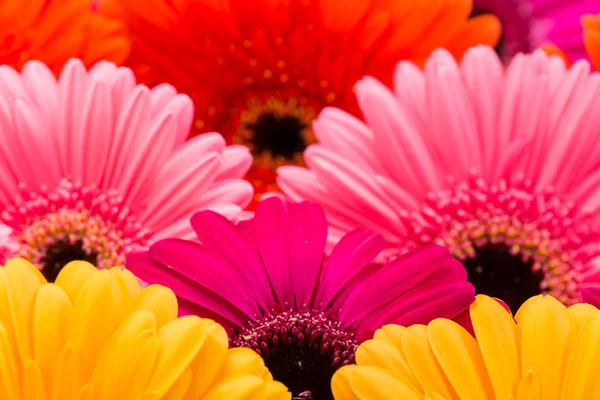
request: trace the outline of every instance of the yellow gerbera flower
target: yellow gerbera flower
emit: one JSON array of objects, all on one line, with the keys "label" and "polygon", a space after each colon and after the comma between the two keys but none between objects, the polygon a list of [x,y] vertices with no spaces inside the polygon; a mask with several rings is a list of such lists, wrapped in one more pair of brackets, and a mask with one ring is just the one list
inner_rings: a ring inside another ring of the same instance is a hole
[{"label": "yellow gerbera flower", "polygon": [[177,318],[177,301],[171,289],[154,284],[142,290],[136,278],[129,271],[118,268],[98,270],[88,263],[79,261],[69,263],[60,273],[55,283],[47,283],[42,274],[30,263],[22,259],[10,259],[0,270],[0,400],[83,400],[232,399],[290,399],[290,395],[282,384],[274,381],[258,355],[249,349],[229,349],[226,331],[212,320],[189,316]]},{"label": "yellow gerbera flower", "polygon": [[470,310],[477,341],[462,327],[450,320],[436,319],[427,326],[414,325],[407,328],[395,325],[387,325],[377,331],[373,339],[363,343],[356,352],[357,365],[343,367],[333,376],[332,389],[336,399],[402,399],[407,400],[418,399],[439,400],[445,399],[504,400],[600,399],[600,387],[597,383],[597,367],[600,363],[600,311],[590,304],[578,304],[567,308],[551,296],[536,296],[524,303],[514,318],[496,300],[480,294]]}]

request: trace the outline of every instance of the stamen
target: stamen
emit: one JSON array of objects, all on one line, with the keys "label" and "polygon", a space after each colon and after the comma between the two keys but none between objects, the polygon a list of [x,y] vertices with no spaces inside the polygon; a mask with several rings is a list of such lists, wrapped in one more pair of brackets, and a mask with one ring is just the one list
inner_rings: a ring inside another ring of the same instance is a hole
[{"label": "stamen", "polygon": [[43,187],[40,191],[30,191],[20,184],[20,194],[16,200],[16,205],[8,206],[1,216],[3,222],[13,228],[13,236],[19,244],[16,256],[26,258],[43,270],[43,261],[54,246],[76,245],[88,256],[96,255],[97,268],[106,268],[124,264],[126,255],[132,252],[143,249],[146,245],[150,232],[141,229],[141,225],[125,205],[122,198],[113,191],[105,193],[93,186],[84,187],[65,178],[54,191],[50,191]]}]

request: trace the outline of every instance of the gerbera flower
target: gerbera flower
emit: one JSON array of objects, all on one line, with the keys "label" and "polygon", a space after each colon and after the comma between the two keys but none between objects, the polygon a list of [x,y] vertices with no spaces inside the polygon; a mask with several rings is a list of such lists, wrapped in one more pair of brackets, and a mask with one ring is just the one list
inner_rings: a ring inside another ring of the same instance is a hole
[{"label": "gerbera flower", "polygon": [[578,304],[567,308],[551,296],[535,296],[525,303],[514,319],[506,309],[492,298],[480,295],[470,308],[470,315],[476,335],[476,339],[455,322],[445,319],[436,319],[427,326],[417,325],[406,327],[395,325],[385,326],[376,332],[374,338],[362,344],[356,352],[357,365],[342,368],[333,376],[332,387],[335,398],[345,400],[373,398],[382,399],[491,399],[539,400],[544,399],[592,399],[600,397],[600,387],[597,383],[597,366],[600,361],[600,348],[597,344],[597,338],[600,333],[600,311],[589,304]]},{"label": "gerbera flower", "polygon": [[395,63],[399,58],[422,62],[435,47],[445,46],[458,58],[468,47],[479,43],[495,45],[500,34],[498,22],[494,17],[486,16],[470,19],[471,0],[436,1],[432,0],[389,0],[383,1],[365,0],[346,2],[335,0],[292,0],[260,1],[234,0],[220,2],[197,0],[180,1],[160,0],[150,3],[140,0],[125,1],[103,0],[99,11],[111,15],[120,15],[130,25],[134,45],[128,63],[142,82],[152,85],[165,80],[192,97],[196,105],[195,131],[215,130],[223,133],[229,142],[248,145],[254,154],[254,168],[249,176],[259,194],[273,188],[275,167],[284,164],[302,164],[302,151],[315,140],[310,124],[321,109],[329,104],[352,109],[355,105],[351,84],[366,73],[388,78]]},{"label": "gerbera flower", "polygon": [[294,395],[324,399],[331,398],[330,379],[336,368],[353,362],[355,348],[360,341],[372,337],[374,331],[385,323],[426,323],[437,316],[456,317],[474,300],[474,289],[465,279],[464,269],[444,248],[432,245],[408,254],[386,265],[373,264],[372,260],[386,244],[379,234],[359,229],[345,236],[325,262],[324,255],[327,226],[321,207],[313,203],[287,204],[276,197],[258,203],[254,219],[242,222],[238,228],[224,218],[210,211],[200,212],[192,216],[191,223],[201,243],[179,239],[166,239],[153,244],[148,252],[132,255],[126,265],[144,281],[152,283],[162,282],[174,290],[180,302],[180,313],[210,316],[230,328],[230,340],[233,346],[252,348],[264,357],[267,366],[276,379],[287,385]]},{"label": "gerbera flower", "polygon": [[131,45],[123,22],[100,15],[96,12],[91,0],[1,0],[0,5],[0,65],[4,64],[20,70],[28,60],[39,60],[47,64],[53,74],[58,75],[66,62],[73,57],[81,58],[87,67],[101,60],[111,61],[120,64],[125,60],[129,53]]},{"label": "gerbera flower", "polygon": [[583,14],[600,12],[600,3],[596,0],[579,0],[567,2],[559,1],[554,2],[545,0],[474,0],[472,16],[487,13],[497,16],[502,26],[502,37],[498,45],[497,50],[506,63],[516,54],[522,52],[529,52],[541,46],[551,51],[558,48],[563,49],[569,59],[574,60],[585,58],[585,51],[581,41],[582,31],[580,24],[580,18]]},{"label": "gerbera flower", "polygon": [[278,186],[293,200],[309,200],[323,203],[330,225],[330,243],[336,243],[345,232],[361,227],[382,232],[389,243],[388,256],[432,242],[446,246],[465,265],[469,278],[478,292],[504,299],[514,311],[527,298],[540,292],[549,293],[567,304],[579,300],[581,287],[598,284],[599,218],[589,213],[597,208],[600,146],[594,134],[600,124],[596,107],[600,89],[600,76],[591,73],[587,61],[580,61],[567,70],[561,58],[548,56],[539,50],[530,55],[517,55],[505,72],[497,55],[489,47],[479,46],[467,52],[459,67],[445,50],[437,50],[422,71],[410,62],[398,63],[395,73],[395,94],[370,76],[356,84],[356,93],[367,124],[338,109],[326,108],[314,124],[320,143],[307,149],[304,156],[309,169],[289,166],[279,168]]},{"label": "gerbera flower", "polygon": [[184,237],[193,232],[187,223],[193,210],[211,209],[233,217],[252,199],[252,187],[241,179],[251,164],[251,154],[239,145],[226,147],[222,137],[216,133],[202,135],[184,143],[192,121],[193,105],[188,96],[177,93],[171,85],[161,85],[151,90],[136,83],[131,70],[100,61],[88,73],[80,60],[68,62],[57,81],[46,66],[36,61],[27,63],[20,74],[10,67],[0,66],[0,212],[0,220],[14,230],[11,235],[18,245],[16,254],[35,263],[50,282],[63,266],[71,260],[87,260],[101,267],[123,264],[128,253],[146,248],[154,240],[168,236]]},{"label": "gerbera flower", "polygon": [[581,21],[583,28],[583,41],[588,55],[592,63],[596,70],[600,70],[600,14],[596,15],[589,14],[582,17]]},{"label": "gerbera flower", "polygon": [[0,353],[0,398],[13,400],[78,399],[222,399],[226,398],[289,399],[286,387],[273,380],[260,357],[248,349],[229,349],[225,329],[213,321],[192,316],[177,318],[177,301],[172,291],[159,285],[151,285],[142,290],[134,275],[119,267],[101,272],[87,262],[76,261],[68,264],[60,273],[55,284],[48,283],[35,266],[22,259],[10,259],[0,270]]}]

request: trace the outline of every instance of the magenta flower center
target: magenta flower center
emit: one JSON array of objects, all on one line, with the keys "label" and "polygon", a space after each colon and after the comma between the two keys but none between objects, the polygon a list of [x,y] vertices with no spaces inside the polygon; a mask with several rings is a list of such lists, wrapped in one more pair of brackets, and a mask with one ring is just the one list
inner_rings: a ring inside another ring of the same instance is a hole
[{"label": "magenta flower center", "polygon": [[64,179],[55,191],[31,191],[21,188],[21,195],[18,204],[6,208],[2,214],[2,221],[13,229],[13,237],[17,248],[13,256],[23,257],[38,266],[48,281],[52,282],[64,266],[71,261],[78,260],[88,261],[101,268],[124,265],[126,255],[133,251],[140,250],[146,245],[148,234],[141,229],[140,225],[123,204],[122,200],[113,193],[106,194],[93,187],[84,188]]},{"label": "magenta flower center", "polygon": [[412,222],[413,240],[408,247],[414,247],[433,242],[448,247],[455,257],[463,262],[467,270],[469,280],[475,287],[477,292],[501,298],[515,311],[528,297],[541,293],[549,293],[566,304],[577,302],[580,295],[581,276],[588,262],[599,253],[598,238],[590,234],[585,217],[574,217],[576,211],[573,205],[565,202],[549,191],[542,193],[535,192],[528,181],[521,179],[509,185],[505,181],[491,185],[474,176],[470,182],[457,185],[454,189],[432,196],[423,210]]},{"label": "magenta flower center", "polygon": [[239,347],[250,347],[262,356],[275,379],[285,383],[296,398],[333,399],[330,384],[334,372],[340,367],[354,362],[355,351],[358,344],[353,334],[342,329],[339,322],[333,320],[325,313],[308,309],[307,311],[286,311],[269,315],[260,320],[252,321],[238,332],[232,340],[232,345]]}]

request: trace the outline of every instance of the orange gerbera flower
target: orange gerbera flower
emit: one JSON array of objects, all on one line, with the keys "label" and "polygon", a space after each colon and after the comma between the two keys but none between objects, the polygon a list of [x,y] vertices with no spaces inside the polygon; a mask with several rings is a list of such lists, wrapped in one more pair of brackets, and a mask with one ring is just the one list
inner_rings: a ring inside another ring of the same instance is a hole
[{"label": "orange gerbera flower", "polygon": [[74,57],[79,58],[88,66],[102,59],[122,63],[128,55],[131,46],[123,22],[99,15],[92,0],[0,0],[0,63],[19,69],[29,60],[39,60],[47,64],[54,73],[58,74],[67,60]]},{"label": "orange gerbera flower", "polygon": [[496,45],[500,35],[500,24],[494,16],[484,15],[469,19],[473,0],[254,0],[104,0],[99,10],[109,15],[120,15],[129,23],[133,38],[133,48],[128,63],[144,83],[152,85],[166,80],[193,98],[196,106],[195,131],[217,130],[231,142],[249,146],[256,158],[250,176],[259,197],[263,191],[274,189],[274,169],[283,164],[303,164],[302,152],[314,139],[311,122],[325,106],[337,106],[351,111],[357,108],[351,86],[363,75],[368,74],[384,79],[392,75],[393,66],[400,58],[422,63],[435,47],[447,47],[458,59],[468,47],[477,44]]}]

